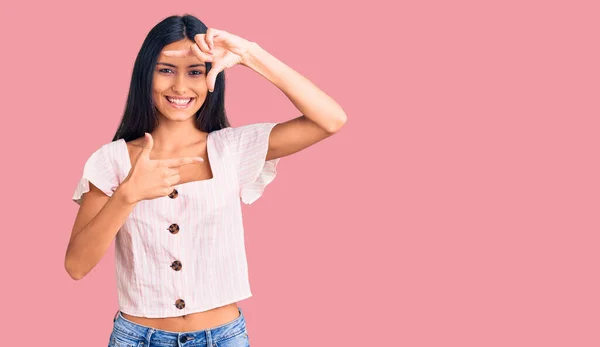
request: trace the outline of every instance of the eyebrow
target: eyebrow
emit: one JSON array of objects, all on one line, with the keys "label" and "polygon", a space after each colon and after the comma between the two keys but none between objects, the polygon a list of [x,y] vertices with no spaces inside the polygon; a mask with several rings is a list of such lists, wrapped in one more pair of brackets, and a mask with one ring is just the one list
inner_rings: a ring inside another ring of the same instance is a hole
[{"label": "eyebrow", "polygon": [[[163,65],[175,68],[178,66],[172,64],[160,62],[156,64],[159,65]],[[192,64],[194,65],[189,65],[188,68],[201,67],[206,65],[204,64]]]}]

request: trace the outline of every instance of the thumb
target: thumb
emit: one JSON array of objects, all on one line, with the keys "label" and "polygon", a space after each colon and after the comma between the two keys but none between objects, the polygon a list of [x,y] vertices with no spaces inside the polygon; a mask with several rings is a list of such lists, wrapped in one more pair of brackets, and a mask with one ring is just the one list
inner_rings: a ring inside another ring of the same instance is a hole
[{"label": "thumb", "polygon": [[146,133],[145,131],[145,139],[144,146],[140,154],[140,157],[144,157],[144,158],[149,160],[149,154],[153,147],[153,139],[150,133]]},{"label": "thumb", "polygon": [[206,77],[207,86],[211,94],[214,90],[217,76],[224,68],[223,64],[221,64],[217,63],[213,65],[211,69],[208,73]]}]

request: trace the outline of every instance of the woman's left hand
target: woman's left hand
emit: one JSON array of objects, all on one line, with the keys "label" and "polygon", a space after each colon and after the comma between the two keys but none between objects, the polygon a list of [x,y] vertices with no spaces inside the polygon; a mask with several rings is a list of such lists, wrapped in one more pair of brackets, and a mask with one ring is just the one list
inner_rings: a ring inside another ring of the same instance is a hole
[{"label": "woman's left hand", "polygon": [[194,38],[195,44],[192,45],[189,50],[177,51],[162,51],[165,56],[181,57],[193,55],[203,62],[212,62],[212,66],[206,77],[207,85],[210,92],[214,90],[217,75],[226,68],[239,64],[244,64],[251,42],[240,37],[222,30],[212,28],[208,28],[206,34],[197,34]]}]

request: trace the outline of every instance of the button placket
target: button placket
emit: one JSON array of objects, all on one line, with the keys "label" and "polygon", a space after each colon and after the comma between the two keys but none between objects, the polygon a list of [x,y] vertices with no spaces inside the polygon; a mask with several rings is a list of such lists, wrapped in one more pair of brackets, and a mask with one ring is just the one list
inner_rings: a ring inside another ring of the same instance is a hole
[{"label": "button placket", "polygon": [[[167,230],[172,234],[177,234],[180,230],[180,226],[176,223],[172,223]],[[182,264],[180,260],[176,260],[172,262],[171,267],[175,271],[180,271],[182,268]],[[175,308],[182,310],[185,306],[185,301],[182,299],[177,299],[175,303]],[[177,189],[173,189],[173,191],[169,194],[169,198],[174,199],[178,197],[179,193]],[[181,343],[187,341],[186,337],[182,337]]]}]

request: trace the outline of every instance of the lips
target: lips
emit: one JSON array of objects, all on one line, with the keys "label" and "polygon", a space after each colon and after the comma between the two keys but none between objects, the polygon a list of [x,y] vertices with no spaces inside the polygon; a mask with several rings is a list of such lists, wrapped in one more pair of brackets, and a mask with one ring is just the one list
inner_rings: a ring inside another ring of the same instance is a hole
[{"label": "lips", "polygon": [[179,108],[179,109],[186,108],[196,99],[192,97],[185,97],[187,98],[179,97],[175,97],[165,96],[166,99],[172,107]]}]

